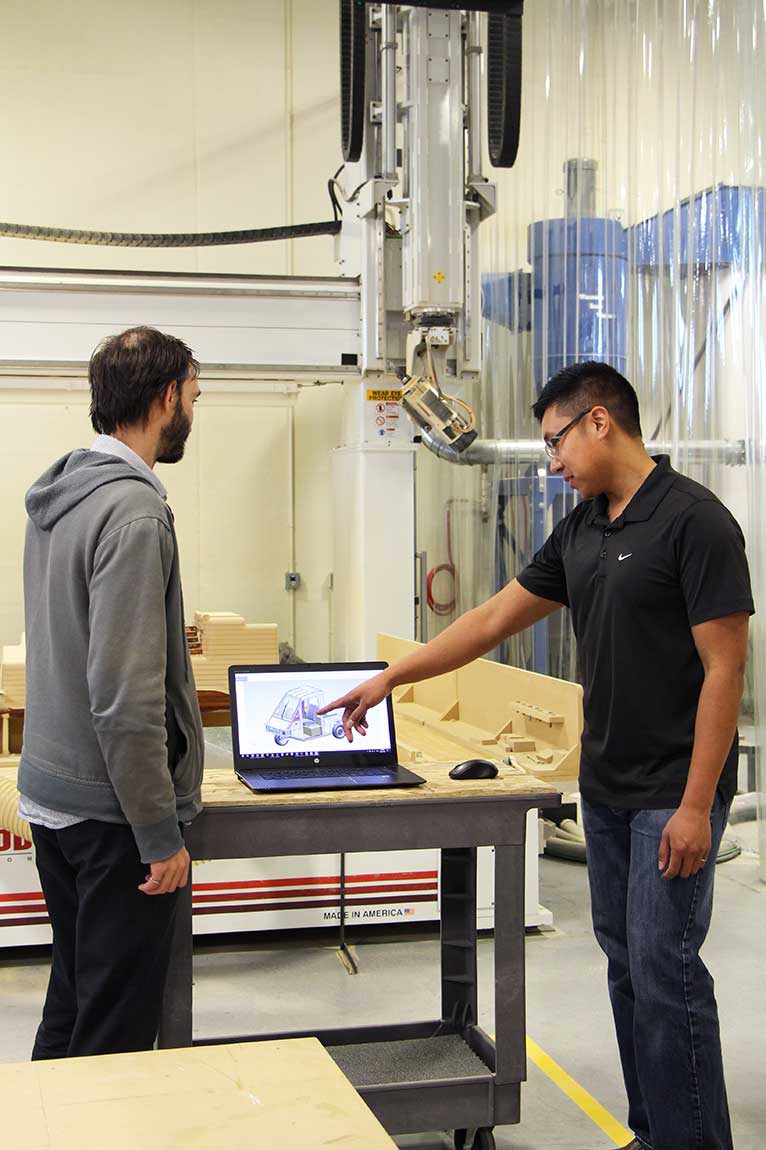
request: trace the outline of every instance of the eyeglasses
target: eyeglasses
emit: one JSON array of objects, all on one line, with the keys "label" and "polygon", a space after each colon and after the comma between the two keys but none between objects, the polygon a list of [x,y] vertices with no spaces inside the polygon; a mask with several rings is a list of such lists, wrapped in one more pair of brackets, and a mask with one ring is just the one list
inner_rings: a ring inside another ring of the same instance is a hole
[{"label": "eyeglasses", "polygon": [[559,446],[561,441],[568,431],[572,429],[585,415],[589,414],[592,408],[589,408],[582,411],[577,415],[557,433],[544,441],[544,449],[549,458],[553,458],[558,454]]}]

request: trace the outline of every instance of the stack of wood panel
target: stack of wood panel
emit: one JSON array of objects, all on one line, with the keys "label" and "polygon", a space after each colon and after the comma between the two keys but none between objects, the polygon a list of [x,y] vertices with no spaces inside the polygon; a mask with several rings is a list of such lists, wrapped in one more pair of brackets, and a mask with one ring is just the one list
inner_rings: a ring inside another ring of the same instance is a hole
[{"label": "stack of wood panel", "polygon": [[0,689],[4,693],[0,698],[0,702],[4,707],[23,709],[25,705],[25,638],[23,634],[19,645],[7,645],[3,647],[0,662]]},{"label": "stack of wood panel", "polygon": [[247,624],[242,616],[227,612],[195,612],[194,625],[202,653],[191,653],[191,661],[197,691],[216,691],[228,693],[228,669],[231,664],[279,664],[278,629],[276,624]]}]

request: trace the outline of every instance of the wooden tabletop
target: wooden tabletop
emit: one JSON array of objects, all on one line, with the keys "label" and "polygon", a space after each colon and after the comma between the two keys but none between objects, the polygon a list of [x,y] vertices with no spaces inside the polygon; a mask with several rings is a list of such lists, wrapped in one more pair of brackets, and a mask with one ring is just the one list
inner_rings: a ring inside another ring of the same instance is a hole
[{"label": "wooden tabletop", "polygon": [[395,1144],[318,1041],[308,1038],[0,1065],[0,1108],[4,1144],[17,1150],[75,1150],[106,1146],[111,1150],[222,1150],[249,1150],[272,1147],[288,1150],[329,1147],[347,1150],[394,1150]]},{"label": "wooden tabletop", "polygon": [[205,771],[202,790],[204,808],[227,807],[253,807],[308,806],[348,804],[376,804],[456,799],[494,798],[516,796],[559,795],[558,786],[527,775],[521,775],[509,767],[500,766],[497,778],[473,780],[454,780],[449,777],[449,764],[418,764],[412,769],[427,781],[420,786],[279,793],[254,793],[238,780],[233,770],[213,768]]},{"label": "wooden tabletop", "polygon": [[[382,803],[453,798],[480,798],[506,796],[560,795],[560,788],[552,781],[544,781],[530,775],[522,774],[500,763],[497,778],[476,780],[454,780],[449,778],[450,763],[427,764],[417,763],[410,768],[427,781],[417,787],[276,793],[253,793],[238,780],[232,768],[205,768],[202,787],[202,798],[205,807],[242,806],[295,806],[336,805],[340,803]],[[8,764],[11,778],[10,770],[16,771],[16,764]]]}]

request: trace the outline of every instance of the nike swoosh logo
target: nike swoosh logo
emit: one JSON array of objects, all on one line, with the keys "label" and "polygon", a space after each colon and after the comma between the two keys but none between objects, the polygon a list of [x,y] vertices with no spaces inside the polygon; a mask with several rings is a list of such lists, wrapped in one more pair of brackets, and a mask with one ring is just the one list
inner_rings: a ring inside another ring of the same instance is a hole
[{"label": "nike swoosh logo", "polygon": [[623,555],[621,552],[618,557],[618,561],[622,561],[632,556],[633,553],[628,553]]}]

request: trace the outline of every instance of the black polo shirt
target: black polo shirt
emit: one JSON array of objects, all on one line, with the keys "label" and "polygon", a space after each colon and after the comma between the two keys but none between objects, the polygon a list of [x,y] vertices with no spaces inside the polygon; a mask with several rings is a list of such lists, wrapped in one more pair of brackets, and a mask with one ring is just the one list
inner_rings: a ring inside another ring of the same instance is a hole
[{"label": "black polo shirt", "polygon": [[[695,625],[738,612],[754,612],[743,534],[730,512],[708,489],[674,471],[667,456],[656,456],[656,466],[619,517],[610,523],[606,496],[582,502],[562,520],[517,580],[528,592],[569,606],[578,647],[579,675],[584,688],[584,723],[580,777],[581,794],[588,800],[622,808],[661,808],[678,806],[685,787],[694,740],[694,726],[704,671],[690,631]],[[736,736],[718,786],[723,799],[729,802],[736,790],[738,746]]]}]

